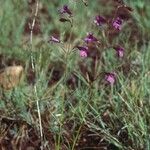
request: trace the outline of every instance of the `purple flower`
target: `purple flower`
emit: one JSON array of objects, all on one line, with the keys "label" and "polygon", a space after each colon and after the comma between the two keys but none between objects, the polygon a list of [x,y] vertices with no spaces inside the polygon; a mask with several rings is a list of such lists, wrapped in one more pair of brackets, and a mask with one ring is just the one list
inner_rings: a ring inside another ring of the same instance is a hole
[{"label": "purple flower", "polygon": [[115,29],[120,30],[121,30],[122,24],[123,24],[123,20],[119,17],[117,17],[113,22],[113,24],[112,24]]},{"label": "purple flower", "polygon": [[101,26],[102,24],[106,23],[106,19],[103,17],[99,15],[95,17],[94,22],[97,26]]},{"label": "purple flower", "polygon": [[59,39],[54,37],[55,36],[51,36],[49,40],[50,42],[59,43],[60,43],[60,40]]},{"label": "purple flower", "polygon": [[124,56],[124,48],[120,46],[114,47],[115,51],[116,49],[117,55],[120,59],[121,58]]},{"label": "purple flower", "polygon": [[116,74],[114,73],[106,73],[105,78],[105,79],[109,84],[113,85],[115,82],[116,78]]},{"label": "purple flower", "polygon": [[69,5],[64,5],[60,10],[59,8],[59,12],[62,14],[66,13],[70,15],[72,15],[72,13],[68,6]]},{"label": "purple flower", "polygon": [[87,53],[88,47],[84,46],[77,46],[77,48],[78,48],[80,52],[79,53],[81,57],[87,57]]},{"label": "purple flower", "polygon": [[80,51],[80,56],[83,57],[87,57],[87,52],[83,50]]},{"label": "purple flower", "polygon": [[87,44],[91,42],[97,42],[99,40],[95,37],[94,37],[92,33],[88,33],[88,34],[84,40]]}]

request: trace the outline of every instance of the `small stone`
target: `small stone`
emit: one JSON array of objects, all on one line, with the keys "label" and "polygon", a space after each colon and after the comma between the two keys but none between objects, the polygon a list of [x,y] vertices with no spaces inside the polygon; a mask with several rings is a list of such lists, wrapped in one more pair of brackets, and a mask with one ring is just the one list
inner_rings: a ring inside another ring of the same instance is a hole
[{"label": "small stone", "polygon": [[22,77],[23,73],[23,67],[21,66],[10,66],[5,68],[1,70],[0,71],[0,85],[3,89],[8,90],[12,89],[13,88],[18,85]]}]

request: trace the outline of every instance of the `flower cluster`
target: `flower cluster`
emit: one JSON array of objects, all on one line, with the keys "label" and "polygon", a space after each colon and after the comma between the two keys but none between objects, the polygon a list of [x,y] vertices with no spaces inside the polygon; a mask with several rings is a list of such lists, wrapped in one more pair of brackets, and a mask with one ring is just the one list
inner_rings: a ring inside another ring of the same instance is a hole
[{"label": "flower cluster", "polygon": [[[109,28],[107,28],[111,26],[112,30],[114,30],[118,32],[118,33],[122,30],[123,24],[124,22],[122,18],[118,16],[113,19],[112,18],[111,24],[110,26],[110,21],[108,20],[104,17],[100,15],[98,15],[94,17],[93,22],[96,26],[96,27],[100,27],[106,24],[106,29],[106,33]],[[92,32],[88,32],[86,37],[83,39],[83,43],[82,45],[78,45],[73,48],[77,48],[79,51],[79,55],[84,58],[88,57],[88,53],[90,53],[89,49],[89,45],[91,44],[95,44],[100,43],[97,37],[96,38]],[[64,17],[62,17],[60,19],[61,22],[70,21],[68,22],[72,23],[70,18],[71,18],[73,14],[71,10],[68,5],[64,5],[63,7],[59,9],[59,13]],[[112,85],[114,84],[116,80],[116,76],[117,76],[115,72],[109,72],[105,73],[105,80],[108,84]],[[125,50],[122,46],[118,45],[116,46],[112,46],[113,48],[116,52],[117,57],[120,59],[124,57],[124,54]],[[53,36],[51,36],[49,40],[50,42],[57,43],[61,43],[60,39]],[[63,15],[67,15],[68,17],[65,18]],[[68,18],[69,16],[69,20]],[[116,14],[115,15],[116,17]]]},{"label": "flower cluster", "polygon": [[[92,34],[94,33],[88,33],[86,37],[85,36],[84,41],[86,45],[90,43],[97,42],[98,42],[98,39]],[[77,47],[79,51],[80,56],[83,57],[87,57],[88,55],[88,46],[77,46]]]}]

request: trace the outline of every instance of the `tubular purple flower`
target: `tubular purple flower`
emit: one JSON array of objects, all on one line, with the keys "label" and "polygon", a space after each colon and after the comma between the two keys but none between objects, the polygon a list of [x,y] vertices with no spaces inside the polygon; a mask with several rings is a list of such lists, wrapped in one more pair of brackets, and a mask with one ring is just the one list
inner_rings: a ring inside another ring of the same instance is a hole
[{"label": "tubular purple flower", "polygon": [[87,57],[87,52],[83,50],[80,51],[80,56],[83,57]]},{"label": "tubular purple flower", "polygon": [[93,33],[88,33],[88,34],[84,40],[87,44],[91,42],[97,42],[99,40],[97,38],[93,36]]},{"label": "tubular purple flower", "polygon": [[124,48],[120,46],[114,47],[115,51],[116,49],[117,55],[120,59],[121,58],[124,56]]},{"label": "tubular purple flower", "polygon": [[60,40],[59,39],[54,37],[55,36],[51,36],[49,42],[60,43]]},{"label": "tubular purple flower", "polygon": [[72,15],[72,13],[68,6],[69,5],[64,5],[60,10],[59,8],[59,11],[61,14],[65,14],[66,13],[70,15]]},{"label": "tubular purple flower", "polygon": [[88,47],[84,46],[77,46],[77,48],[78,48],[80,52],[79,53],[81,57],[87,57],[87,53]]},{"label": "tubular purple flower", "polygon": [[120,30],[121,30],[123,22],[123,20],[119,17],[117,17],[113,22],[113,24],[112,24],[115,29]]},{"label": "tubular purple flower", "polygon": [[106,24],[106,19],[103,17],[99,15],[95,17],[94,22],[97,26],[100,26],[104,24],[105,22]]},{"label": "tubular purple flower", "polygon": [[105,75],[105,79],[107,82],[108,83],[111,85],[113,85],[115,83],[116,79],[116,74],[114,73],[106,73]]}]

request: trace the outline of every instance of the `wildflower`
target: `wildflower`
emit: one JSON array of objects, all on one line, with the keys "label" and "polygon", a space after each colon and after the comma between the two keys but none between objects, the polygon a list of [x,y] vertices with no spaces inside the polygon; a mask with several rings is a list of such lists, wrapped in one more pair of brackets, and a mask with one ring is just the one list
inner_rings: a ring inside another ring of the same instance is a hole
[{"label": "wildflower", "polygon": [[59,8],[59,11],[61,14],[65,14],[66,13],[70,15],[72,15],[72,13],[68,6],[69,5],[64,5],[60,10]]},{"label": "wildflower", "polygon": [[120,30],[121,30],[122,25],[123,21],[120,17],[118,17],[114,20],[113,24],[112,24],[115,29]]},{"label": "wildflower", "polygon": [[95,17],[94,22],[97,26],[100,26],[106,22],[106,19],[103,17],[99,15]]},{"label": "wildflower", "polygon": [[124,48],[120,46],[114,47],[115,51],[116,49],[117,55],[120,59],[121,58],[124,56]]},{"label": "wildflower", "polygon": [[97,42],[99,40],[95,37],[94,37],[92,33],[88,33],[88,34],[84,40],[87,44],[91,42]]},{"label": "wildflower", "polygon": [[87,57],[87,52],[83,50],[80,51],[80,56],[83,57]]},{"label": "wildflower", "polygon": [[77,46],[77,48],[78,48],[80,52],[79,53],[81,57],[87,57],[87,53],[88,47],[84,46]]},{"label": "wildflower", "polygon": [[59,39],[54,37],[55,36],[51,36],[49,41],[52,42],[56,43],[60,43],[60,40]]},{"label": "wildflower", "polygon": [[105,79],[109,84],[113,85],[115,82],[116,78],[116,74],[114,73],[106,73],[105,78]]}]

